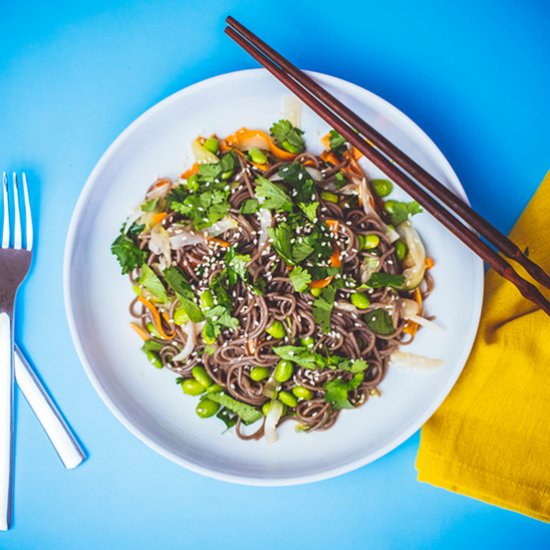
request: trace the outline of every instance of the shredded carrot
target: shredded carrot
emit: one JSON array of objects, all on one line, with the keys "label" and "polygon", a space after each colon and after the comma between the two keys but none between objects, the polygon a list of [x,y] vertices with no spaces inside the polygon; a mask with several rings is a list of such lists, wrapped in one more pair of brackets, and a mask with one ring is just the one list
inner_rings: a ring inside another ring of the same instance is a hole
[{"label": "shredded carrot", "polygon": [[419,312],[423,311],[422,310],[422,304],[423,302],[422,295],[419,288],[415,288],[414,293],[415,300],[417,303]]},{"label": "shredded carrot", "polygon": [[425,263],[425,264],[426,269],[430,269],[435,266],[435,262],[432,258],[428,257],[427,256]]},{"label": "shredded carrot", "polygon": [[[310,282],[310,288],[319,288],[317,289],[323,288],[329,285],[332,281],[334,277],[331,275],[321,279]],[[335,247],[331,256],[330,257],[330,262],[332,267],[341,267],[342,264],[340,250],[336,247]]]},{"label": "shredded carrot", "polygon": [[359,160],[362,156],[362,154],[357,148],[353,147],[352,146],[351,154],[354,160]]},{"label": "shredded carrot", "polygon": [[260,164],[252,162],[249,163],[261,171],[265,172],[268,168],[268,164]]},{"label": "shredded carrot", "polygon": [[329,276],[327,277],[319,280],[313,281],[310,283],[310,288],[319,289],[323,288],[329,285],[333,279],[333,276]]},{"label": "shredded carrot", "polygon": [[167,212],[157,212],[159,213],[154,213],[151,218],[151,222],[150,225],[152,226],[157,224],[161,222],[166,218],[167,214]]},{"label": "shredded carrot", "polygon": [[341,162],[336,156],[333,152],[326,150],[328,151],[323,151],[320,156],[321,159],[326,162],[336,165],[340,164]]},{"label": "shredded carrot", "polygon": [[328,219],[324,221],[326,224],[333,233],[337,234],[339,229],[339,221],[334,219]]},{"label": "shredded carrot", "polygon": [[310,167],[315,165],[314,161],[307,159],[309,160],[305,160],[302,164],[306,167]]},{"label": "shredded carrot", "polygon": [[192,167],[187,170],[181,174],[181,178],[183,179],[187,179],[192,175],[198,172],[198,167],[199,167],[197,162],[195,162]]},{"label": "shredded carrot", "polygon": [[130,327],[145,341],[149,340],[151,337],[149,333],[142,327],[139,325],[135,323],[130,323]]},{"label": "shredded carrot", "polygon": [[297,156],[294,154],[286,151],[278,147],[272,139],[266,132],[259,130],[252,130],[245,128],[241,128],[231,135],[226,137],[225,141],[227,145],[239,148],[246,148],[246,142],[254,139],[261,138],[266,144],[272,154],[276,157],[282,160],[292,160]]},{"label": "shredded carrot", "polygon": [[322,137],[321,140],[322,145],[324,146],[326,150],[330,150],[330,132],[329,132]]},{"label": "shredded carrot", "polygon": [[420,326],[416,323],[411,321],[406,321],[403,330],[403,332],[408,334],[415,335],[419,327]]},{"label": "shredded carrot", "polygon": [[330,257],[331,266],[334,267],[341,267],[342,264],[340,250],[336,247],[335,247],[331,256]]},{"label": "shredded carrot", "polygon": [[223,247],[229,247],[230,245],[230,243],[216,237],[209,237],[206,239],[210,242],[212,242],[219,245]]},{"label": "shredded carrot", "polygon": [[247,340],[246,345],[246,347],[248,351],[250,354],[254,354],[256,350],[255,349],[254,341],[252,340]]},{"label": "shredded carrot", "polygon": [[155,189],[167,183],[171,183],[169,182],[171,181],[166,178],[158,178],[155,182],[153,186],[153,189]]},{"label": "shredded carrot", "polygon": [[[162,323],[159,312],[155,306],[148,300],[142,296],[138,296],[138,301],[139,301],[148,308],[152,315],[154,324],[161,337],[168,340],[172,340],[175,336],[175,331],[169,335],[165,332]],[[165,320],[167,320],[167,316],[164,316]]]}]

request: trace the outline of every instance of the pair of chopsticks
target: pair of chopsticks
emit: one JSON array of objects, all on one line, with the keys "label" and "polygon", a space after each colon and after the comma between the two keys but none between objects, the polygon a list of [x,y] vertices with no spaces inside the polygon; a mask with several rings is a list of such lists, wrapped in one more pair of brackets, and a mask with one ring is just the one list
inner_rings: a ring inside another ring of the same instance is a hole
[{"label": "pair of chopsticks", "polygon": [[550,278],[543,269],[526,256],[515,244],[403,152],[337,99],[231,16],[226,19],[228,26],[225,30],[227,34],[326,122],[342,135],[368,159],[394,181],[435,218],[499,274],[514,284],[523,296],[533,302],[550,316],[550,303],[535,286],[520,276],[510,264],[477,235],[476,231],[505,256],[519,263],[533,278],[544,286],[550,289]]}]

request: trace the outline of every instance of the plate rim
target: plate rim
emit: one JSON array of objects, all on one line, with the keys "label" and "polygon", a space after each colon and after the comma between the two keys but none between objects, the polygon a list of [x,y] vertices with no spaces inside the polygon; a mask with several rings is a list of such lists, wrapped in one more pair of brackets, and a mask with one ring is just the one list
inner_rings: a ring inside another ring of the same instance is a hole
[{"label": "plate rim", "polygon": [[[465,342],[455,370],[451,373],[443,387],[430,403],[430,407],[401,433],[376,451],[337,467],[324,469],[315,473],[283,478],[262,478],[251,476],[232,474],[208,468],[177,455],[163,447],[141,431],[119,408],[103,388],[86,356],[78,331],[71,293],[71,267],[78,227],[98,175],[130,134],[160,109],[188,94],[194,93],[202,88],[236,79],[256,73],[268,74],[265,69],[258,68],[234,71],[207,78],[179,90],[157,102],[132,121],[111,143],[96,163],[81,191],[72,214],[65,242],[63,264],[63,290],[66,316],[72,341],[83,369],[94,389],[115,418],[139,440],[162,456],[182,467],[210,478],[242,485],[271,487],[300,485],[325,480],[345,474],[373,462],[401,445],[422,427],[440,406],[452,389],[461,373],[471,352],[478,329],[483,301],[483,262],[476,257],[475,280],[477,291],[473,294],[472,325],[463,337]],[[359,85],[341,78],[314,71],[304,71],[311,76],[344,91],[349,90],[368,95],[373,102],[397,114],[410,124],[412,128],[425,136],[428,152],[438,158],[451,177],[452,182],[461,198],[469,204],[467,195],[458,177],[446,157],[424,130],[398,108],[383,98]]]}]

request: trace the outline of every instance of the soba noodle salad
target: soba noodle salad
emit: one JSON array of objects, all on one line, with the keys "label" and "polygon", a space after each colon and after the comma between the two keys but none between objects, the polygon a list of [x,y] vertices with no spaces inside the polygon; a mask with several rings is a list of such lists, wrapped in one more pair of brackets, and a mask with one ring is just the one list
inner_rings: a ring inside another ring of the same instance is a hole
[{"label": "soba noodle salad", "polygon": [[424,313],[424,302],[434,286],[428,271],[433,265],[410,218],[422,211],[417,203],[389,199],[393,184],[386,179],[368,179],[358,162],[361,155],[333,130],[321,139],[324,150],[319,156],[307,152],[303,132],[288,120],[278,120],[268,132],[243,128],[228,136],[199,137],[191,143],[196,162],[177,179],[160,178],[148,188],[144,200],[124,224],[112,247],[124,274],[128,274],[136,296],[129,307],[134,331],[143,339],[142,349],[153,366],[173,370],[184,393],[197,398],[196,412],[200,418],[217,417],[244,439],[276,439],[276,428],[288,420],[295,420],[299,431],[327,430],[333,426],[342,410],[362,406],[370,397],[381,395],[377,388],[386,373],[391,355],[399,356],[398,348],[411,343],[419,326],[434,324]]}]

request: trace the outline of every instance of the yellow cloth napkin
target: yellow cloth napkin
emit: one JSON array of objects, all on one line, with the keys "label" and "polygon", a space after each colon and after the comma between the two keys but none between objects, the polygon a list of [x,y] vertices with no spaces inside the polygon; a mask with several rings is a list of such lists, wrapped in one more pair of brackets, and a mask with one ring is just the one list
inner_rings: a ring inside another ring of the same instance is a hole
[{"label": "yellow cloth napkin", "polygon": [[[470,357],[460,378],[443,404],[422,429],[420,447],[416,464],[419,480],[550,522],[550,318],[529,301],[525,300],[511,283],[489,270],[486,277],[484,305],[478,333]],[[548,273],[550,268],[550,171],[542,183],[509,236],[522,250],[529,245],[529,256]],[[523,271],[519,270],[520,274],[533,282]],[[550,294],[538,285],[547,298]]]}]

